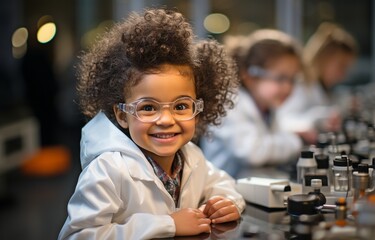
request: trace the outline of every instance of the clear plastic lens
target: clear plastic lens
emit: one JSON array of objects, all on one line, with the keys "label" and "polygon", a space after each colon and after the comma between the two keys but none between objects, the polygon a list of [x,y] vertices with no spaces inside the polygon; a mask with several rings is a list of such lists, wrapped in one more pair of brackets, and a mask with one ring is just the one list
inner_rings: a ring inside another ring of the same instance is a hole
[{"label": "clear plastic lens", "polygon": [[176,101],[173,105],[173,113],[178,115],[190,117],[194,114],[194,112],[195,106],[194,108],[195,102],[191,99],[183,99]]},{"label": "clear plastic lens", "polygon": [[[154,100],[143,99],[127,104],[120,103],[119,108],[123,111],[133,115],[141,121],[146,122],[153,122],[160,118],[161,115],[165,108],[168,108],[174,119],[179,121],[190,120],[203,110],[203,100],[194,100],[189,97],[184,97],[180,98],[173,102],[164,103],[160,103]],[[127,111],[132,106],[133,111]]]},{"label": "clear plastic lens", "polygon": [[136,112],[138,116],[152,116],[156,114],[160,111],[160,107],[159,104],[154,101],[150,101],[146,100],[144,101],[140,101],[136,106]]}]

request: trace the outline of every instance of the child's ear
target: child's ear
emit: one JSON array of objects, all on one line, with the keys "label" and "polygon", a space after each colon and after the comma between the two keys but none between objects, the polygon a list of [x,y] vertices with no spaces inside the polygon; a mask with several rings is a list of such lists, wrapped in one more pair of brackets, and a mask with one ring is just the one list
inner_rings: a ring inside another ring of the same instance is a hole
[{"label": "child's ear", "polygon": [[114,113],[116,118],[116,120],[118,123],[122,128],[126,129],[128,128],[128,124],[126,120],[126,113],[122,111],[115,105],[114,104],[113,109]]}]

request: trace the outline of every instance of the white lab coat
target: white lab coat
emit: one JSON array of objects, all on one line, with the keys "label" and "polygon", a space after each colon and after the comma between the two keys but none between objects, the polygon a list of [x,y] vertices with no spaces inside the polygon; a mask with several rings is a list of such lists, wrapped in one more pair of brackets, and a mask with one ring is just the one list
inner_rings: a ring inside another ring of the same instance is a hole
[{"label": "white lab coat", "polygon": [[270,125],[266,124],[262,116],[253,99],[247,91],[241,87],[238,96],[234,109],[230,110],[220,126],[216,127],[210,127],[208,136],[202,138],[200,143],[205,156],[218,167],[226,171],[231,175],[235,177],[239,174],[240,170],[244,170],[252,166],[259,166],[272,165],[284,163],[294,159],[300,152],[302,146],[302,142],[298,136],[289,132],[281,131],[278,127],[277,121],[272,117]]},{"label": "white lab coat", "polygon": [[291,95],[277,111],[277,116],[280,120],[280,126],[283,130],[296,132],[297,131],[304,131],[313,129],[317,129],[320,121],[327,118],[335,112],[339,112],[338,108],[333,105],[331,98],[327,94],[319,82],[308,84],[300,81],[297,82]]},{"label": "white lab coat", "polygon": [[104,113],[99,113],[82,129],[81,152],[81,163],[83,167],[75,191],[68,204],[68,217],[59,235],[58,239],[144,239],[170,237],[175,236],[175,225],[173,219],[168,215],[181,208],[197,208],[211,197],[217,195],[227,197],[233,201],[241,213],[246,205],[241,195],[234,190],[234,180],[223,171],[218,170],[206,161],[199,148],[190,142],[181,149],[185,159],[182,177],[179,204],[177,209],[173,200],[139,148],[108,119]]}]

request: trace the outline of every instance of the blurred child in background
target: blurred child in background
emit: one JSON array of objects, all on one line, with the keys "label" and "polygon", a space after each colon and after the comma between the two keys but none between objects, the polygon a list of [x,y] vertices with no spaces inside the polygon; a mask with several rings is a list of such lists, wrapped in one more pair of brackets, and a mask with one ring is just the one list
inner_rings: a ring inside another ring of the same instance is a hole
[{"label": "blurred child in background", "polygon": [[219,127],[211,127],[208,134],[201,139],[201,145],[206,157],[212,161],[215,165],[225,170],[234,177],[240,176],[240,170],[254,166],[279,165],[295,159],[302,147],[301,137],[296,134],[279,130],[277,119],[274,116],[274,111],[287,99],[293,88],[296,77],[301,73],[302,67],[298,43],[288,35],[280,31],[268,30],[259,30],[245,37],[233,37],[227,38],[226,45],[229,52],[237,62],[239,76],[242,84],[239,89],[239,94],[233,110],[229,111]]},{"label": "blurred child in background", "polygon": [[[332,91],[335,86],[344,80],[357,55],[357,46],[355,41],[351,35],[343,29],[336,25],[331,23],[322,23],[308,41],[303,51],[303,56],[307,71],[306,77],[296,84],[296,86],[291,96],[279,110],[277,114],[281,121],[281,127],[285,130],[297,132],[309,130],[313,130],[317,132],[325,132],[338,131],[341,127],[341,114],[337,104],[334,104]],[[312,143],[317,140],[312,139]]]}]

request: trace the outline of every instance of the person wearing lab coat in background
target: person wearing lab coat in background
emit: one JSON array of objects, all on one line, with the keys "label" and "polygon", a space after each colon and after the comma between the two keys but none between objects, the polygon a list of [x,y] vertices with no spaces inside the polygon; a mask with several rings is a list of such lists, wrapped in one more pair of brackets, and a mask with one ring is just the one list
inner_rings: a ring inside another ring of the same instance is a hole
[{"label": "person wearing lab coat in background", "polygon": [[91,120],[82,128],[81,149],[81,160],[82,170],[75,190],[68,204],[68,216],[57,239],[152,239],[208,233],[221,232],[220,223],[230,222],[236,223],[245,207],[244,199],[235,189],[235,181],[230,176],[207,161],[199,148],[191,142],[197,131],[204,131],[205,125],[216,121],[225,114],[227,106],[233,106],[231,98],[238,81],[234,70],[234,62],[226,56],[222,46],[217,42],[212,40],[193,42],[194,36],[191,26],[180,13],[172,10],[160,9],[147,9],[142,13],[133,13],[125,20],[115,25],[92,49],[82,56],[79,67],[78,90],[82,112]]},{"label": "person wearing lab coat in background", "polygon": [[229,111],[219,127],[212,126],[208,129],[208,133],[201,138],[200,145],[206,156],[216,166],[226,171],[235,178],[243,175],[240,173],[250,168],[269,166],[278,166],[296,159],[302,148],[301,136],[294,133],[283,131],[279,129],[277,120],[274,116],[274,112],[287,98],[292,91],[295,79],[301,73],[303,68],[301,63],[300,50],[299,44],[290,36],[277,30],[263,29],[246,36],[230,36],[225,41],[225,45],[232,57],[236,60],[241,84],[234,109]]},{"label": "person wearing lab coat in background", "polygon": [[[307,73],[304,78],[297,82],[293,92],[284,104],[278,109],[277,114],[280,121],[280,125],[283,130],[297,132],[310,130],[316,132],[315,137],[320,132],[334,132],[340,130],[342,118],[342,110],[335,101],[333,93],[333,88],[344,80],[357,55],[357,44],[353,37],[346,31],[340,27],[332,23],[322,23],[314,34],[310,38],[306,44],[303,51],[303,57],[305,64]],[[317,141],[316,137],[315,139],[311,139],[313,143]]]}]

